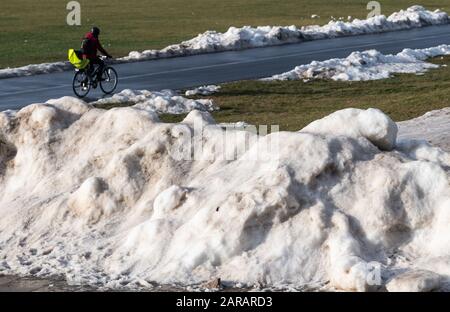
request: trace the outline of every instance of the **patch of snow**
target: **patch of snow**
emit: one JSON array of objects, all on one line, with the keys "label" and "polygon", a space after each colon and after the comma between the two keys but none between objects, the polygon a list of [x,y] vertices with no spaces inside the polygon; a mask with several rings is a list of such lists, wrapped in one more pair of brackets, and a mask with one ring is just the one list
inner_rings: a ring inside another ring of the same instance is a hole
[{"label": "patch of snow", "polygon": [[415,140],[425,140],[431,144],[431,145],[438,146],[447,152],[450,152],[450,139],[449,135],[450,131],[450,108],[446,108],[429,112],[420,117],[411,120],[400,122],[398,123],[399,129],[399,139],[408,141]]},{"label": "patch of snow", "polygon": [[[344,110],[314,123],[299,132],[278,132],[263,136],[237,130],[225,130],[216,124],[208,112],[192,111],[183,122],[175,124],[161,123],[153,112],[131,107],[102,110],[76,99],[64,98],[44,104],[30,105],[13,114],[0,113],[0,273],[38,276],[63,275],[71,282],[113,287],[144,287],[155,282],[166,284],[196,285],[219,278],[232,285],[256,285],[281,289],[305,289],[330,282],[328,289],[373,290],[373,268],[378,268],[380,287],[409,271],[427,270],[434,273],[431,283],[427,277],[424,288],[414,279],[401,283],[410,288],[426,289],[444,285],[433,282],[438,275],[444,279],[450,272],[450,192],[448,167],[432,160],[413,159],[400,150],[384,151],[391,148],[396,129],[389,118],[377,110]],[[194,158],[173,157],[179,150],[194,151]],[[280,142],[274,150],[268,142]]]},{"label": "patch of snow", "polygon": [[116,105],[125,104],[131,106],[132,104],[136,108],[157,113],[180,114],[187,113],[193,110],[208,111],[213,111],[218,109],[218,108],[211,99],[202,99],[196,100],[188,99],[178,95],[175,91],[169,90],[165,90],[158,92],[153,92],[145,90],[133,90],[127,89],[108,98],[101,99],[90,104],[98,106],[116,104]]},{"label": "patch of snow", "polygon": [[201,95],[206,96],[214,94],[220,91],[221,87],[219,86],[213,85],[210,85],[206,86],[202,86],[191,90],[187,90],[185,93],[186,96],[190,96]]},{"label": "patch of snow", "polygon": [[238,122],[220,123],[219,126],[225,128],[245,129],[246,128],[250,126],[252,126],[251,125],[243,121],[240,121]]},{"label": "patch of snow", "polygon": [[68,62],[56,62],[52,63],[32,64],[20,67],[14,68],[4,68],[0,69],[0,79],[16,77],[29,76],[40,74],[43,74],[59,72],[68,71],[73,69],[73,66]]},{"label": "patch of snow", "polygon": [[440,275],[424,270],[418,270],[416,271],[410,271],[400,275],[388,283],[387,286],[388,291],[393,292],[429,292],[440,288],[440,285],[442,278]]},{"label": "patch of snow", "polygon": [[439,45],[441,46],[423,49],[406,49],[395,55],[385,55],[375,50],[370,50],[362,52],[354,52],[345,59],[332,59],[324,61],[315,61],[307,65],[297,66],[294,70],[268,78],[262,80],[289,80],[312,79],[331,79],[337,81],[361,81],[385,79],[397,73],[421,74],[430,69],[438,68],[439,66],[431,63],[425,62],[426,59],[443,55],[450,55],[450,45]]},{"label": "patch of snow", "polygon": [[313,19],[317,19],[321,17],[320,16],[316,14],[315,14],[311,15],[312,20]]},{"label": "patch of snow", "polygon": [[[333,16],[330,22],[323,26],[313,25],[299,28],[295,26],[262,26],[256,27],[245,26],[241,28],[231,27],[224,33],[213,31],[207,31],[190,40],[169,46],[161,50],[147,50],[142,52],[134,51],[127,56],[116,60],[117,63],[122,63],[180,56],[253,48],[299,42],[355,35],[370,34],[416,28],[432,25],[448,24],[450,19],[447,13],[438,10],[430,11],[418,5],[394,13],[388,17],[382,15],[363,20],[356,19],[350,22],[335,21]],[[0,78],[14,77],[59,71],[72,68],[68,62],[31,65],[18,68],[0,69]]]},{"label": "patch of snow", "polygon": [[[427,161],[438,163],[443,166],[450,166],[450,154],[441,149],[439,146],[432,145],[424,140],[406,140],[398,139],[396,145],[396,149],[402,152],[406,155],[408,155],[411,159]],[[447,145],[449,140],[447,137]]]}]

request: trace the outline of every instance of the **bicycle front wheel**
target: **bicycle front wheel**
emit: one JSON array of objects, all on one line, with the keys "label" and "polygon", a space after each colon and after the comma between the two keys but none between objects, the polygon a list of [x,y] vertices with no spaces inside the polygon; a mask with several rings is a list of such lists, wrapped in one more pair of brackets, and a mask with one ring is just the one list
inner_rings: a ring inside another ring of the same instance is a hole
[{"label": "bicycle front wheel", "polygon": [[85,97],[89,92],[91,87],[87,73],[84,71],[77,71],[75,75],[73,81],[73,90],[76,95],[81,98]]},{"label": "bicycle front wheel", "polygon": [[102,91],[106,94],[110,94],[114,92],[118,84],[118,75],[115,69],[111,67],[106,67],[103,71],[101,76],[100,83],[100,87]]}]

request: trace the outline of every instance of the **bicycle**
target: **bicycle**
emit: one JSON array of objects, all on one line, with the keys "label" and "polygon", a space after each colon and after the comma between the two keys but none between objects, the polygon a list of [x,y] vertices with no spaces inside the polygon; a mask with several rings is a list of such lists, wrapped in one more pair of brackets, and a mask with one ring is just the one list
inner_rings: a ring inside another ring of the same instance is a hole
[{"label": "bicycle", "polygon": [[[100,67],[101,66],[97,65],[96,66],[91,74],[88,73],[89,69],[88,68],[81,68],[83,69],[76,68],[75,71],[76,72],[72,84],[74,93],[80,98],[86,97],[92,88],[96,89],[98,85],[102,91],[106,94],[110,94],[114,92],[118,84],[118,75],[116,70],[112,67],[106,64],[100,76],[100,80],[98,80],[99,75],[98,75]],[[102,61],[106,61],[107,57],[101,57]]]}]

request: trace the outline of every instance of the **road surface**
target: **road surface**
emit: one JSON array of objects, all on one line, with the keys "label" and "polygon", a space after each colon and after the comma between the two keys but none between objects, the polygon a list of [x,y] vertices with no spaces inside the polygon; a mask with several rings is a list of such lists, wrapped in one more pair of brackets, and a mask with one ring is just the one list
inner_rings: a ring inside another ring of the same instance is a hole
[{"label": "road surface", "polygon": [[[436,46],[442,44],[450,44],[450,25],[427,27],[404,31],[391,32],[380,34],[345,37],[263,48],[191,56],[115,65],[120,77],[118,91],[128,88],[133,89],[159,90],[164,89],[183,89],[208,84],[214,84],[239,80],[262,78],[289,71],[298,65],[310,63],[315,60],[319,61],[337,57],[341,58],[348,56],[351,52],[372,49],[376,49],[383,53],[397,53],[406,48],[424,48]],[[8,109],[17,109],[32,103],[44,102],[52,98],[56,98],[68,95],[73,95],[71,87],[73,72],[68,72],[4,79],[0,79],[0,111]],[[98,99],[103,96],[99,90],[90,93],[90,100]]]}]

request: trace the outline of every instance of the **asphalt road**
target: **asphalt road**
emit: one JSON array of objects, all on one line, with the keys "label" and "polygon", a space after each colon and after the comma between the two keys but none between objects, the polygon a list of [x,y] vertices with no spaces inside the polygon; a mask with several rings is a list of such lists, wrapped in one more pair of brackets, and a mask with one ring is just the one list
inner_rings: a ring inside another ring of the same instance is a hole
[{"label": "asphalt road", "polygon": [[[338,57],[345,57],[354,51],[361,51],[369,49],[376,49],[384,53],[397,53],[406,48],[424,48],[436,46],[440,44],[450,44],[450,25],[426,27],[418,29],[371,35],[355,36],[313,41],[272,47],[191,56],[115,65],[120,77],[118,91],[128,88],[133,89],[159,90],[164,89],[183,89],[206,84],[214,84],[232,81],[266,77],[288,71],[298,65]],[[68,95],[73,95],[71,87],[73,72],[67,72],[6,79],[0,79],[0,111],[8,109],[17,109],[32,103],[44,102],[52,98],[56,98]],[[97,99],[103,96],[99,90],[90,93],[90,100]]]}]

